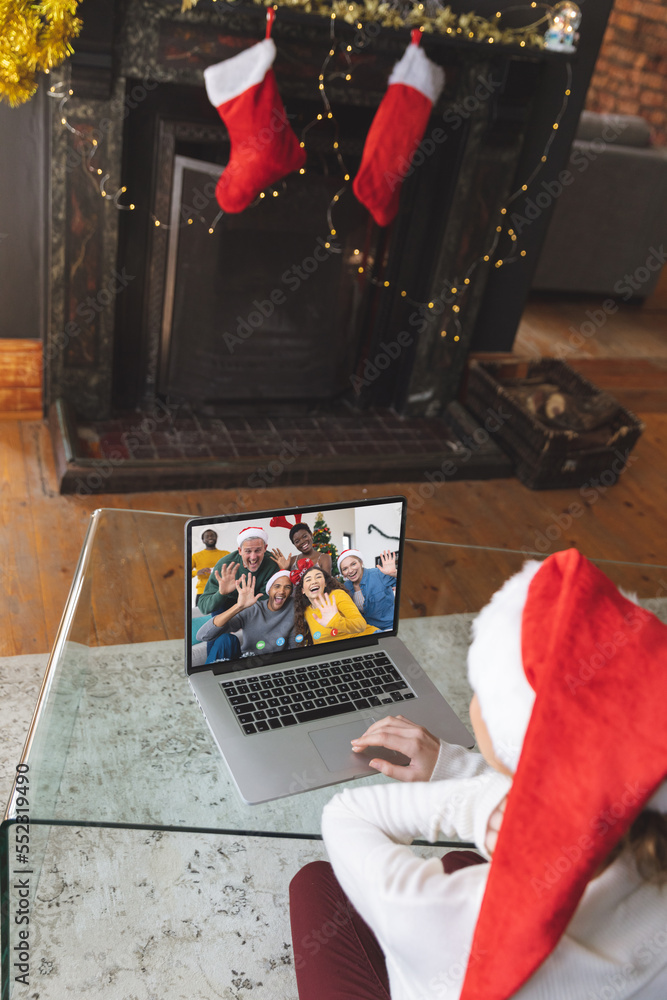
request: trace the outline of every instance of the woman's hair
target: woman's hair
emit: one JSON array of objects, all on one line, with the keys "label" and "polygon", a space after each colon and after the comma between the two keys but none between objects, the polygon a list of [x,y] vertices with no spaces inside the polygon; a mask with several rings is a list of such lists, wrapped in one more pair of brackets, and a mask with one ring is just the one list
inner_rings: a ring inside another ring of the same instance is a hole
[{"label": "woman's hair", "polygon": [[[304,645],[313,645],[313,640],[305,616],[305,612],[310,602],[303,589],[303,581],[309,570],[304,574],[293,592],[294,608],[294,618],[295,632],[304,634]],[[319,567],[310,567],[321,572],[325,579],[324,593],[328,594],[335,590],[345,590],[338,580]]]},{"label": "woman's hair", "polygon": [[644,810],[636,818],[629,829],[605,860],[601,870],[603,871],[608,867],[624,852],[629,852],[633,858],[640,876],[646,881],[658,885],[667,884],[667,815],[651,810]]},{"label": "woman's hair", "polygon": [[295,534],[302,529],[307,531],[312,537],[312,531],[310,527],[305,523],[299,523],[291,526],[289,533],[289,537],[292,542]]}]

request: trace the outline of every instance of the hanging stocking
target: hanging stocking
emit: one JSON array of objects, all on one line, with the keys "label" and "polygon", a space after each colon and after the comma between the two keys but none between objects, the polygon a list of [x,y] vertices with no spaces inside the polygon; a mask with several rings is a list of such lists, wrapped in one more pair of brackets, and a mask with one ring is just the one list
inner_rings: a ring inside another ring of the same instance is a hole
[{"label": "hanging stocking", "polygon": [[360,169],[354,180],[353,189],[358,200],[367,207],[377,224],[387,226],[397,214],[402,183],[409,170],[411,161],[425,132],[433,105],[439,97],[444,85],[444,70],[427,58],[420,46],[421,31],[413,31],[412,41],[403,56],[395,66],[389,79],[388,88],[377,111],[366,139]]},{"label": "hanging stocking", "polygon": [[207,95],[227,127],[231,142],[231,156],[217,183],[216,198],[222,210],[229,213],[241,213],[263,190],[304,165],[306,154],[289,124],[272,68],[277,49],[270,35],[274,12],[272,8],[268,13],[266,38],[235,56],[207,68],[204,72]]}]

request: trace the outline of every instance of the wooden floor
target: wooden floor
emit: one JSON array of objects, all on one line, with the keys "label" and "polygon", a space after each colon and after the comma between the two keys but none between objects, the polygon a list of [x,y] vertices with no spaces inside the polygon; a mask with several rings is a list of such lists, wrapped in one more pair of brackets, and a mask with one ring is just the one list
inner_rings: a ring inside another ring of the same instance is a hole
[{"label": "wooden floor", "polygon": [[[649,317],[635,311],[611,317],[595,336],[587,338],[585,351],[572,352],[567,358],[598,384],[608,387],[644,419],[647,427],[633,454],[633,463],[614,487],[590,490],[585,498],[578,490],[531,492],[515,479],[451,483],[437,488],[433,497],[408,513],[408,538],[523,550],[554,551],[574,544],[588,556],[667,566],[667,315],[656,313]],[[0,421],[0,543],[2,547],[0,655],[47,652],[53,643],[91,513],[97,507],[115,507],[214,516],[236,501],[236,491],[209,490],[79,497],[58,495],[47,425],[36,421]],[[585,321],[585,305],[548,307],[541,301],[527,310],[516,345],[517,354],[528,354],[527,337],[544,353],[560,355],[570,342],[571,330]],[[301,503],[312,504],[399,493],[415,496],[419,482],[376,486],[310,487],[266,489],[256,496],[256,509]],[[445,612],[436,582],[444,551],[433,546],[424,573],[406,584],[402,612],[408,615]],[[120,580],[110,580],[106,615],[117,615]],[[162,622],[156,617],[155,638],[168,637],[181,623]],[[152,614],[148,584],[131,598],[144,601],[141,614]],[[175,585],[181,568],[165,565],[159,576]],[[112,635],[118,643],[131,634],[131,628],[121,620]],[[489,583],[502,569],[502,559],[489,558]],[[573,502],[581,506],[581,516],[571,517],[566,511]],[[106,633],[97,635],[97,641],[110,641]]]}]

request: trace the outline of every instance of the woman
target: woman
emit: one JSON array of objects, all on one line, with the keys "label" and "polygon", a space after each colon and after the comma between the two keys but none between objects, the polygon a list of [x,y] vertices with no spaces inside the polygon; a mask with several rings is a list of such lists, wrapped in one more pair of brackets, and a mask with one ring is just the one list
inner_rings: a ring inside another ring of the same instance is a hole
[{"label": "woman", "polygon": [[[620,594],[613,583],[574,549],[525,565],[476,617],[468,659],[470,684],[474,692],[469,714],[482,756],[444,743],[403,717],[380,719],[350,745],[359,753],[382,745],[411,758],[405,768],[374,757],[369,764],[400,782],[347,789],[325,806],[321,833],[332,863],[314,862],[296,875],[291,887],[294,958],[300,1000],[332,1000],[341,996],[378,1000],[560,1000],[564,998],[653,1000],[667,996],[667,715],[667,626]],[[443,859],[419,857],[407,845],[416,837],[435,839],[454,836],[475,841],[481,855],[454,852]],[[322,949],[311,950],[312,928],[335,927]]]},{"label": "woman", "polygon": [[368,622],[381,630],[393,629],[394,619],[395,591],[397,574],[396,557],[389,551],[384,551],[380,557],[380,566],[368,569],[364,567],[361,553],[355,549],[347,549],[342,551],[338,559],[338,568],[345,580],[345,587]]},{"label": "woman", "polygon": [[[292,595],[293,586],[286,570],[280,570],[267,580],[266,591],[269,600],[261,600],[262,595],[255,592],[256,578],[250,574],[242,575],[237,584],[237,600],[232,607],[209,619],[197,632],[197,642],[207,641],[207,663],[236,658],[256,652],[273,652],[296,647]],[[243,631],[241,643],[232,632]]]},{"label": "woman", "polygon": [[313,567],[306,571],[296,588],[294,597],[295,613],[294,619],[296,632],[304,635],[306,645],[310,645],[353,637],[373,634],[378,630],[375,626],[369,625],[345,590],[330,574],[319,568]]},{"label": "woman", "polygon": [[298,554],[288,557],[284,556],[280,549],[273,549],[271,554],[281,570],[286,569],[290,571],[293,583],[298,583],[306,571],[313,566],[317,566],[330,575],[332,570],[332,561],[330,553],[319,552],[314,547],[312,530],[306,523],[297,523],[290,528],[289,536],[291,541],[298,550]]}]

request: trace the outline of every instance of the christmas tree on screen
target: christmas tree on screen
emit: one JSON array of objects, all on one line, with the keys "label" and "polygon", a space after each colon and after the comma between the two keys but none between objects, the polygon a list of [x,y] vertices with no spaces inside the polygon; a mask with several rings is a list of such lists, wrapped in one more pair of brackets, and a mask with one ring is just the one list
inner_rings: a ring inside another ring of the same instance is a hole
[{"label": "christmas tree on screen", "polygon": [[338,555],[336,546],[330,541],[331,537],[331,530],[327,525],[321,512],[317,516],[314,527],[313,534],[313,545],[316,550],[323,553],[330,553],[332,561],[332,571],[335,576],[337,569],[337,563]]}]

